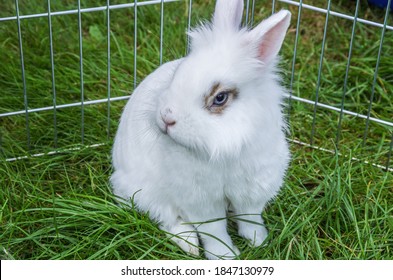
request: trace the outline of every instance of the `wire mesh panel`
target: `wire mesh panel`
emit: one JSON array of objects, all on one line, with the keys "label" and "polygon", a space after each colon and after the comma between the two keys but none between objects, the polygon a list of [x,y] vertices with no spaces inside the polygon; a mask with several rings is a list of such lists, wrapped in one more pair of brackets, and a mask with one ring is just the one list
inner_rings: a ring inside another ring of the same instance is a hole
[{"label": "wire mesh panel", "polygon": [[[121,111],[124,102],[113,102],[127,99],[139,81],[163,62],[184,55],[186,47],[186,38],[185,34],[187,15],[183,20],[183,14],[177,15],[176,10],[188,11],[184,4],[174,0],[136,1],[49,1],[20,1],[8,2],[0,12],[0,25],[3,32],[1,50],[2,59],[6,66],[2,70],[2,86],[4,93],[0,98],[1,144],[2,153],[7,158],[13,158],[27,153],[34,154],[77,145],[93,145],[111,139]],[[164,48],[166,33],[175,34],[168,43],[169,48]],[[170,30],[165,30],[165,25],[171,26]]]},{"label": "wire mesh panel", "polygon": [[[66,1],[30,1],[14,0],[1,4],[0,15],[0,85],[2,92],[0,99],[0,142],[2,157],[9,160],[28,154],[37,154],[80,145],[95,145],[112,140],[125,99],[144,77],[162,63],[186,55],[189,44],[186,31],[202,19],[209,18],[214,6],[214,1],[194,0],[168,0],[128,1],[124,0]],[[252,26],[273,12],[284,8],[292,11],[292,23],[281,54],[283,59],[281,65],[284,75],[284,82],[289,89],[286,109],[291,127],[290,139],[296,143],[330,152],[336,152],[389,169],[392,165],[393,129],[393,23],[390,11],[371,7],[364,1],[279,1],[245,0],[244,25]]]},{"label": "wire mesh panel", "polygon": [[[318,147],[332,152],[337,150],[354,158],[372,162],[388,170],[391,165],[393,116],[392,90],[392,20],[388,10],[369,9],[368,5],[362,1],[327,1],[318,7],[305,3],[306,1],[284,1],[277,2],[276,8],[294,6],[296,10],[292,10],[297,24],[294,37],[292,64],[290,79],[290,117],[293,123],[302,124],[293,127],[294,141],[305,145]],[[302,56],[301,52],[308,49],[309,53]]]}]

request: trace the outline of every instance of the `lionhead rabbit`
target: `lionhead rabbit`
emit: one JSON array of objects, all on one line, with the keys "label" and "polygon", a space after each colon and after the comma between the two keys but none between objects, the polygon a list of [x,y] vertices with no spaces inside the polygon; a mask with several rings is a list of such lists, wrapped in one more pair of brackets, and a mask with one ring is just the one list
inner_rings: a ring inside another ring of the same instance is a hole
[{"label": "lionhead rabbit", "polygon": [[191,31],[191,52],[184,58],[164,64],[146,78],[133,93],[123,112],[113,147],[113,160],[114,172],[111,178],[114,193],[127,200],[132,199],[138,210],[148,213],[172,239],[185,251],[198,256],[199,241],[201,240],[207,259],[235,258],[239,253],[227,232],[226,212],[230,209],[237,222],[239,235],[249,240],[253,246],[260,246],[267,236],[261,215],[265,205],[279,192],[290,157],[285,136],[286,123],[283,118],[281,102],[284,90],[280,85],[276,71],[277,55],[284,39],[290,20],[290,13],[283,10],[273,15],[251,30],[240,28],[243,9],[243,0],[217,0],[212,24],[205,24]]}]

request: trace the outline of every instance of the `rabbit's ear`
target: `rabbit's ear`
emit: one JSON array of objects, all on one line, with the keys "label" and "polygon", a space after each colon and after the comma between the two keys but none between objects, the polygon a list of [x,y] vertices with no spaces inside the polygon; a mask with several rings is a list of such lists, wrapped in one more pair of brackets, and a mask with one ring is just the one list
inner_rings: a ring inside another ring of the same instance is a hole
[{"label": "rabbit's ear", "polygon": [[286,34],[288,28],[290,23],[291,13],[286,10],[281,10],[281,11],[271,16],[265,20],[260,23],[259,25],[249,32],[252,41],[256,42],[258,45],[258,53],[259,59],[263,61],[266,65],[274,59],[278,53],[280,49]]},{"label": "rabbit's ear", "polygon": [[244,5],[243,0],[217,0],[214,14],[213,19],[213,24],[214,28],[222,29],[226,30],[230,29],[231,30],[239,30],[242,18]]}]

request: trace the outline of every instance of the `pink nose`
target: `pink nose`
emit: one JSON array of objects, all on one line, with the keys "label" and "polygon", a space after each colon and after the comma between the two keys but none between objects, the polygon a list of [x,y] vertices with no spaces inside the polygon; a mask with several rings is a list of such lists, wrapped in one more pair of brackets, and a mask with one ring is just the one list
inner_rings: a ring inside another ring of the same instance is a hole
[{"label": "pink nose", "polygon": [[175,125],[176,123],[176,121],[172,118],[166,116],[164,117],[163,115],[162,119],[165,124],[166,127]]},{"label": "pink nose", "polygon": [[161,113],[161,117],[165,125],[165,129],[167,132],[168,127],[176,124],[176,120],[174,118],[172,114],[172,111],[169,107],[162,112]]}]

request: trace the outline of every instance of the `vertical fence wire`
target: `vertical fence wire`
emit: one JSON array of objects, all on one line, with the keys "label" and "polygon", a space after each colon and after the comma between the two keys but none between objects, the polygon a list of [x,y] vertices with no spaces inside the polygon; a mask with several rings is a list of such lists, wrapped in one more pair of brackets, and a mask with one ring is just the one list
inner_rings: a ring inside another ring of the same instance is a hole
[{"label": "vertical fence wire", "polygon": [[250,0],[247,0],[246,2],[245,21],[245,26],[248,27],[249,25],[249,16],[250,4]]},{"label": "vertical fence wire", "polygon": [[138,39],[137,32],[137,11],[138,1],[136,0],[134,0],[134,70],[133,68],[134,74],[134,81],[133,79],[134,85],[134,91],[137,85],[137,37]]},{"label": "vertical fence wire", "polygon": [[15,4],[17,21],[18,37],[20,56],[21,70],[21,74],[23,86],[24,107],[25,111],[25,124],[26,128],[27,144],[28,151],[32,150],[31,149],[31,145],[30,126],[29,122],[28,103],[27,93],[26,80],[25,69],[24,60],[24,56],[22,39],[21,26],[20,16],[19,5],[19,1],[15,0]]},{"label": "vertical fence wire", "polygon": [[188,11],[188,19],[187,34],[188,32],[187,36],[187,40],[186,53],[187,55],[190,50],[190,38],[189,33],[191,29],[191,25],[192,9],[192,0],[189,0]]},{"label": "vertical fence wire", "polygon": [[252,8],[251,17],[251,21],[250,26],[252,27],[254,24],[255,6],[255,0],[252,0]]},{"label": "vertical fence wire", "polygon": [[371,112],[373,102],[375,93],[375,86],[377,82],[379,68],[382,51],[384,38],[385,36],[386,28],[389,15],[391,0],[388,0],[384,20],[379,47],[377,58],[377,60],[374,73],[373,82],[371,92],[371,94],[368,106],[366,123],[363,138],[363,147],[365,146],[368,134]]},{"label": "vertical fence wire", "polygon": [[54,57],[53,42],[53,38],[52,19],[50,1],[50,0],[47,1],[48,17],[49,39],[50,53],[51,71],[52,87],[53,107],[53,111],[54,117],[53,115],[54,135],[54,147],[57,148],[58,135],[57,126],[57,97],[56,92],[55,71]]},{"label": "vertical fence wire", "polygon": [[276,13],[275,12],[276,2],[276,0],[272,0],[272,14]]},{"label": "vertical fence wire", "polygon": [[111,108],[110,104],[111,92],[111,37],[110,16],[110,0],[107,0],[106,18],[107,20],[107,99],[108,97],[107,106],[107,135],[108,141],[110,138],[110,128]]},{"label": "vertical fence wire", "polygon": [[322,42],[320,59],[318,73],[317,83],[316,90],[316,94],[313,113],[313,117],[311,133],[310,140],[310,145],[314,145],[314,138],[316,127],[316,115],[317,107],[319,99],[319,95],[320,85],[322,73],[322,69],[324,57],[325,48],[328,26],[330,12],[331,6],[331,0],[329,0],[328,3],[327,12],[325,21],[323,38]]},{"label": "vertical fence wire", "polygon": [[352,55],[353,45],[355,37],[355,33],[358,16],[359,8],[360,4],[360,0],[357,0],[355,11],[354,19],[353,23],[351,36],[349,49],[346,67],[345,75],[344,80],[343,91],[341,100],[340,111],[339,119],[337,127],[336,139],[335,141],[337,150],[338,148],[339,150],[339,143],[341,134],[342,124],[343,115],[344,109],[345,99],[347,92],[347,85],[350,67]]},{"label": "vertical fence wire", "polygon": [[159,58],[159,65],[162,65],[163,59],[163,41],[164,23],[164,0],[161,0],[160,15],[160,41]]},{"label": "vertical fence wire", "polygon": [[297,49],[299,38],[300,30],[301,16],[302,14],[303,0],[300,0],[300,2],[298,8],[298,14],[296,28],[296,32],[294,46],[294,51],[292,61],[292,65],[290,83],[289,95],[288,104],[288,116],[290,115],[292,103],[293,86],[294,80],[294,76],[296,63]]},{"label": "vertical fence wire", "polygon": [[390,167],[390,163],[392,154],[393,146],[393,130],[391,133],[391,137],[390,146],[387,158],[386,167],[386,171],[390,170],[389,167]]},{"label": "vertical fence wire", "polygon": [[84,143],[84,138],[85,134],[84,127],[85,123],[84,114],[84,78],[83,57],[83,38],[82,27],[81,6],[81,0],[78,0],[78,22],[79,42],[79,57],[80,77],[80,85],[81,105],[81,140],[82,146]]}]

